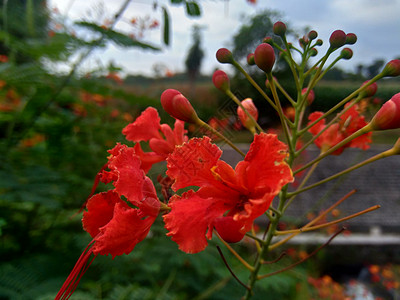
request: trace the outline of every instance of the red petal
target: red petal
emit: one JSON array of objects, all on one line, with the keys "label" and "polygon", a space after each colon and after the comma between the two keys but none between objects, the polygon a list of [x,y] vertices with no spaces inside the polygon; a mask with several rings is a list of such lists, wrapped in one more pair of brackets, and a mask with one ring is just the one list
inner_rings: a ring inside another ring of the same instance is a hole
[{"label": "red petal", "polygon": [[165,160],[165,156],[163,155],[156,154],[155,152],[144,152],[141,147],[139,143],[136,143],[134,147],[135,154],[138,156],[141,162],[141,167],[146,174],[148,173],[152,166],[154,164]]},{"label": "red petal", "polygon": [[114,207],[116,203],[123,201],[119,198],[118,194],[113,191],[109,191],[94,195],[88,200],[87,207],[88,211],[84,212],[82,220],[84,230],[88,232],[93,238],[98,235],[99,229],[108,223],[112,219],[114,211]]},{"label": "red petal", "polygon": [[135,142],[143,141],[147,141],[153,138],[162,138],[159,132],[160,128],[160,118],[156,109],[152,107],[148,107],[145,111],[143,111],[139,117],[132,123],[126,126],[122,131],[122,132],[126,137],[127,140]]},{"label": "red petal", "polygon": [[181,188],[194,185],[197,186],[201,186],[209,184],[215,180],[212,174],[211,169],[217,162],[222,153],[222,151],[215,145],[210,142],[210,138],[205,137],[203,138],[194,138],[180,146],[176,146],[174,152],[169,155],[167,159],[167,175],[171,178],[175,179],[175,183],[171,186],[175,191]]},{"label": "red petal", "polygon": [[[325,126],[325,119],[322,119],[313,126],[308,130],[312,135],[315,135],[319,133]],[[322,116],[324,114],[321,112],[314,112],[309,115],[309,121],[310,121],[308,125],[311,123],[312,123]]]},{"label": "red petal", "polygon": [[247,186],[251,193],[265,192],[277,194],[285,184],[294,181],[290,167],[285,162],[287,146],[278,140],[276,135],[262,133],[257,136],[256,134],[243,163],[248,163],[246,170]]},{"label": "red petal", "polygon": [[171,210],[169,213],[163,216],[165,224],[165,228],[169,231],[168,235],[179,245],[179,249],[188,253],[196,253],[202,251],[208,244],[206,236],[210,239],[212,234],[212,224],[215,218],[222,216],[229,207],[226,207],[224,201],[220,201],[213,198],[209,198],[205,199],[200,197],[194,192],[191,190],[182,195],[181,197],[176,195],[172,197],[169,203]]},{"label": "red petal", "polygon": [[145,176],[144,172],[141,168],[141,162],[139,158],[135,155],[134,149],[126,146],[122,148],[119,154],[111,158],[109,162],[109,166],[110,170],[115,171],[118,176],[117,180],[113,182],[113,184],[117,193],[126,197],[130,201],[136,205],[143,199],[142,188]]},{"label": "red petal", "polygon": [[118,255],[129,254],[139,242],[141,242],[147,235],[156,217],[147,217],[143,219],[143,213],[138,209],[131,208],[124,203],[116,203],[114,210],[114,214],[112,219],[108,224],[101,228],[99,236],[95,238],[95,243],[93,247],[93,253],[96,254],[106,255],[110,254],[113,258]]}]

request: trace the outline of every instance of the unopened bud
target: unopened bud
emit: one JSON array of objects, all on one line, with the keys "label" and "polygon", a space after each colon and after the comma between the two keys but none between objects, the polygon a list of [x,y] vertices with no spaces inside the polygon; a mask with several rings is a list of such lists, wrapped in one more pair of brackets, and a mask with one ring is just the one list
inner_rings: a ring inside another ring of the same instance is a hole
[{"label": "unopened bud", "polygon": [[287,29],[285,24],[283,22],[279,21],[273,25],[273,32],[277,35],[281,37],[284,37]]},{"label": "unopened bud", "polygon": [[342,47],[346,42],[346,35],[344,31],[340,30],[335,30],[331,35],[329,40],[331,49],[334,49]]},{"label": "unopened bud", "polygon": [[271,45],[264,43],[259,45],[256,49],[254,53],[254,59],[257,66],[262,70],[267,73],[270,73],[273,67],[275,60],[275,55],[274,50]]},{"label": "unopened bud", "polygon": [[273,40],[272,37],[268,37],[270,36],[266,37],[263,39],[263,43],[266,43],[272,45],[273,44]]},{"label": "unopened bud", "polygon": [[223,63],[231,63],[235,60],[233,60],[233,56],[230,50],[229,50],[225,48],[220,48],[216,53],[216,57],[218,61],[218,62]]},{"label": "unopened bud", "polygon": [[344,59],[349,60],[347,59],[351,59],[353,55],[353,51],[349,48],[346,48],[342,49],[340,56]]},{"label": "unopened bud", "polygon": [[[244,127],[245,127],[250,130],[254,130],[255,126],[255,125],[252,119],[247,115],[243,109],[239,106],[237,109],[237,113],[240,120]],[[251,98],[244,99],[241,103],[248,113],[252,116],[255,121],[257,121],[258,117],[258,111],[253,102]]]},{"label": "unopened bud", "polygon": [[299,39],[299,43],[300,47],[305,48],[305,47],[307,43],[305,39],[303,38],[305,37],[303,37]]},{"label": "unopened bud", "polygon": [[310,48],[310,56],[313,57],[317,55],[318,53],[317,49],[316,48],[312,48],[311,50]]},{"label": "unopened bud", "polygon": [[308,38],[311,40],[315,40],[313,39],[317,38],[318,34],[315,30],[310,31],[308,34]]},{"label": "unopened bud", "polygon": [[214,72],[212,79],[213,83],[215,87],[223,92],[227,92],[230,88],[230,83],[229,78],[225,72],[221,70],[218,70]]},{"label": "unopened bud", "polygon": [[[310,105],[311,105],[315,98],[315,94],[313,90],[310,90],[310,91],[307,96],[306,100],[309,106]],[[302,95],[306,94],[307,90],[307,88],[303,88],[301,93]]]},{"label": "unopened bud", "polygon": [[248,65],[253,65],[255,64],[254,57],[254,53],[250,53],[249,55],[248,53],[247,60]]},{"label": "unopened bud", "polygon": [[229,243],[236,243],[243,239],[244,235],[244,234],[240,232],[240,230],[242,226],[241,224],[234,220],[232,216],[225,216],[223,217],[219,217],[214,220],[214,227],[215,229],[223,240]]},{"label": "unopened bud", "polygon": [[396,60],[391,60],[391,61],[387,63],[382,72],[385,76],[394,77],[399,76],[400,74],[400,60],[398,59],[394,59]]},{"label": "unopened bud", "polygon": [[[376,94],[377,90],[378,87],[376,82],[375,82],[370,85],[363,91],[359,94],[362,95],[364,97],[371,97]],[[361,85],[364,86],[370,81],[366,81]]]},{"label": "unopened bud", "polygon": [[383,105],[373,118],[371,121],[371,125],[374,130],[380,130],[393,129],[400,128],[400,93],[396,93],[390,100],[383,104]]},{"label": "unopened bud", "polygon": [[347,44],[351,45],[356,43],[357,39],[357,36],[353,33],[349,33],[347,34],[346,35],[346,44]]},{"label": "unopened bud", "polygon": [[317,46],[321,46],[323,43],[324,42],[320,39],[317,40],[315,45]]},{"label": "unopened bud", "polygon": [[187,98],[186,98],[178,91],[174,89],[167,89],[162,93],[161,98],[161,103],[164,110],[170,115],[176,119],[184,121],[190,123],[198,123],[199,119],[194,109],[190,103]]}]

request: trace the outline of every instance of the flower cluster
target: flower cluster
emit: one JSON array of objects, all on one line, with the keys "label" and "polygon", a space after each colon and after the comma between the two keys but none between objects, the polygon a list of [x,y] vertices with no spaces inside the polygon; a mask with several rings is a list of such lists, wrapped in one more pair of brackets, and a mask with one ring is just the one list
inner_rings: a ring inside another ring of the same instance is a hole
[{"label": "flower cluster", "polygon": [[[308,59],[318,54],[317,47],[323,44],[321,39],[316,40],[318,34],[314,30],[299,40],[300,49],[286,42],[286,24],[278,21],[273,27],[273,32],[282,39],[285,49],[268,37],[249,55],[247,61],[265,72],[269,94],[259,87],[236,61],[228,49],[222,48],[217,51],[216,58],[221,63],[231,64],[249,80],[280,118],[282,131],[278,134],[265,133],[258,122],[259,110],[251,99],[240,100],[230,90],[229,75],[218,69],[212,79],[215,87],[225,94],[237,104],[237,119],[251,132],[253,139],[246,154],[214,127],[201,120],[188,99],[177,90],[168,89],[161,94],[161,107],[176,120],[173,128],[166,124],[161,124],[157,109],[150,107],[122,130],[127,140],[136,144],[132,147],[119,143],[109,151],[108,161],[96,177],[91,196],[86,203],[82,219],[83,227],[93,239],[83,253],[55,299],[67,299],[74,291],[83,273],[97,255],[109,255],[113,257],[131,252],[148,234],[157,217],[161,214],[169,237],[186,253],[196,253],[205,249],[214,233],[251,273],[247,286],[235,277],[246,289],[246,299],[250,299],[255,282],[277,273],[259,275],[266,254],[302,232],[326,228],[379,208],[379,204],[354,214],[328,222],[327,215],[338,211],[336,207],[355,192],[350,193],[316,216],[300,229],[281,230],[281,218],[296,195],[384,157],[400,154],[400,140],[390,149],[321,181],[305,186],[318,162],[331,154],[339,155],[348,147],[368,149],[372,131],[400,128],[400,94],[395,95],[383,105],[369,123],[363,115],[363,106],[359,103],[377,92],[376,81],[383,77],[400,75],[400,61],[394,60],[388,63],[379,75],[366,82],[350,95],[326,112],[313,112],[307,116],[310,105],[319,97],[314,91],[315,85],[334,64],[341,59],[350,59],[353,54],[352,49],[344,48],[332,65],[325,67],[325,63],[330,55],[343,46],[354,44],[358,37],[336,29],[329,38],[330,47],[325,55],[313,66],[306,70]],[[289,65],[294,77],[297,91],[297,98],[288,94],[271,74],[276,60],[276,49]],[[228,244],[241,241],[245,235],[254,241],[258,252],[253,267],[248,263]],[[146,176],[153,165],[166,160],[166,183],[163,189],[164,201],[160,200],[151,179]],[[209,136],[227,144],[244,157],[234,168],[221,159],[222,151]],[[292,168],[300,155],[312,142],[321,149],[321,154],[292,172]],[[329,278],[309,281],[321,292],[343,292]],[[254,224],[256,219],[264,215],[270,222],[262,239],[255,235]],[[188,138],[184,128],[186,122],[198,127],[200,132],[210,132],[208,136]],[[113,184],[113,190],[95,194],[98,183]],[[309,258],[345,229],[335,233],[328,242],[296,263],[282,270],[286,270]],[[309,168],[308,172],[300,184],[292,184],[299,172]],[[282,108],[277,89],[283,94],[290,105],[286,109]],[[303,61],[299,64],[292,57],[291,51],[301,52]],[[334,118],[328,119],[331,113],[342,108]],[[146,142],[150,151],[143,151],[142,142]],[[287,236],[282,239],[275,239],[279,236]],[[171,197],[169,187],[174,192]],[[312,134],[307,138],[307,132]]]}]

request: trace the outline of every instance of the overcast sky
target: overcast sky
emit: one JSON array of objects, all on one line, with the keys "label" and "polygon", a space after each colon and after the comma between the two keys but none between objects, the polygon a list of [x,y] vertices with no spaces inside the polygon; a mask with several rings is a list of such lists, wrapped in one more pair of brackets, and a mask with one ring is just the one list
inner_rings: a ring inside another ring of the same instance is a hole
[{"label": "overcast sky", "polygon": [[[184,71],[184,60],[191,45],[192,25],[197,24],[205,28],[202,32],[202,46],[205,52],[205,56],[202,68],[202,73],[209,73],[216,68],[222,66],[215,60],[215,52],[222,47],[229,47],[233,36],[238,30],[242,24],[243,14],[252,15],[266,8],[278,11],[283,15],[282,20],[291,24],[298,31],[307,26],[317,31],[320,38],[324,40],[326,45],[330,35],[336,29],[354,33],[359,37],[356,44],[351,46],[354,52],[354,56],[350,62],[342,62],[341,67],[353,70],[358,63],[368,64],[379,57],[388,61],[400,56],[400,0],[268,0],[258,0],[256,5],[249,4],[246,0],[201,0],[202,18],[188,18],[182,6],[167,6],[172,20],[172,44],[168,47],[163,47],[162,52],[154,52],[122,49],[111,46],[104,50],[95,52],[86,66],[93,67],[98,59],[104,62],[112,60],[119,66],[123,67],[125,73],[153,75],[153,64],[161,64],[173,72]],[[57,7],[61,14],[75,20],[89,17],[88,12],[92,12],[91,18],[101,18],[112,17],[124,0],[103,1],[97,0],[49,0],[50,7]],[[148,16],[152,19],[162,19],[161,9],[153,10],[153,0],[133,0],[124,14],[124,20],[118,24],[117,29],[129,32],[131,28],[128,21],[133,17]],[[148,32],[146,41],[161,45],[161,28]],[[94,12],[99,11],[102,5],[104,13],[103,17],[95,16]],[[159,0],[158,3],[169,3],[169,0]],[[327,48],[321,47],[319,51],[323,53]]]}]

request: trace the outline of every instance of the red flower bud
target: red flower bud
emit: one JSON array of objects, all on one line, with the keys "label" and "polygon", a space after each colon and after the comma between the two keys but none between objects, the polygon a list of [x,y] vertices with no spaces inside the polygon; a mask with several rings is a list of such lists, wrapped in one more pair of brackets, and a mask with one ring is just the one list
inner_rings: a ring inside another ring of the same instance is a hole
[{"label": "red flower bud", "polygon": [[348,33],[346,36],[346,44],[347,44],[351,45],[356,43],[357,40],[357,36],[353,33]]},{"label": "red flower bud", "polygon": [[276,22],[273,26],[273,32],[277,35],[281,37],[284,37],[287,29],[286,30],[286,26],[283,22],[280,21]]},{"label": "red flower bud", "polygon": [[312,48],[311,50],[310,48],[310,56],[313,57],[317,55],[318,53],[317,49],[316,48]]},{"label": "red flower bud", "polygon": [[162,93],[161,98],[161,103],[165,111],[170,115],[176,119],[184,121],[190,123],[196,123],[199,119],[194,109],[188,100],[188,99],[183,96],[179,91],[172,89],[167,89]]},{"label": "red flower bud", "polygon": [[[315,98],[315,94],[313,90],[310,90],[310,91],[307,96],[307,101],[308,105],[311,105]],[[307,88],[303,88],[301,94],[303,95],[307,92]]]},{"label": "red flower bud", "polygon": [[220,48],[216,53],[216,57],[219,62],[222,63],[230,63],[234,62],[232,52],[225,48]]},{"label": "red flower bud", "polygon": [[213,75],[212,80],[215,87],[220,90],[224,92],[227,92],[230,88],[230,83],[229,78],[225,72],[221,70],[216,70]]},{"label": "red flower bud", "polygon": [[382,72],[385,76],[394,77],[399,76],[400,74],[400,60],[398,59],[394,59],[396,60],[391,60],[391,61],[387,63]]},{"label": "red flower bud", "polygon": [[271,45],[264,43],[259,45],[256,49],[254,53],[254,57],[256,65],[262,70],[267,73],[271,72],[273,66],[275,61],[275,55],[274,50]]},{"label": "red flower bud", "polygon": [[[245,113],[243,109],[239,106],[237,109],[237,113],[240,120],[244,127],[245,127],[250,130],[251,130],[252,127],[254,130],[255,125],[251,118]],[[251,98],[244,99],[241,103],[243,106],[252,117],[257,121],[258,117],[258,111],[253,102]]]},{"label": "red flower bud", "polygon": [[317,46],[321,46],[323,43],[324,42],[320,39],[317,40],[315,45]]},{"label": "red flower bud", "polygon": [[352,58],[353,54],[353,51],[349,48],[344,48],[343,50],[342,48],[341,54],[340,54],[342,58],[347,60]]},{"label": "red flower bud", "polygon": [[400,93],[396,93],[390,100],[383,104],[383,105],[370,122],[374,130],[380,130],[393,129],[400,128]]},{"label": "red flower bud", "polygon": [[220,236],[223,240],[229,243],[236,243],[243,239],[244,235],[244,234],[240,232],[242,225],[234,220],[232,216],[228,216],[224,217],[220,217],[215,219],[214,222],[214,227]]},{"label": "red flower bud", "polygon": [[[377,90],[378,87],[376,82],[373,83],[367,87],[364,91],[360,93],[361,95],[362,93],[363,97],[370,97],[376,94]],[[362,85],[362,86],[366,85],[369,81],[367,79]]]},{"label": "red flower bud", "polygon": [[250,53],[247,57],[247,62],[249,65],[253,65],[255,64],[254,57],[254,53]]},{"label": "red flower bud", "polygon": [[273,43],[273,39],[272,38],[268,36],[269,37],[266,37],[263,39],[263,43],[266,43],[272,45]]},{"label": "red flower bud", "polygon": [[329,40],[330,44],[330,47],[334,49],[342,47],[346,42],[346,33],[341,30],[335,30],[331,35]]},{"label": "red flower bud", "polygon": [[308,34],[308,38],[311,40],[315,40],[313,39],[317,38],[318,34],[315,30],[310,31]]}]

